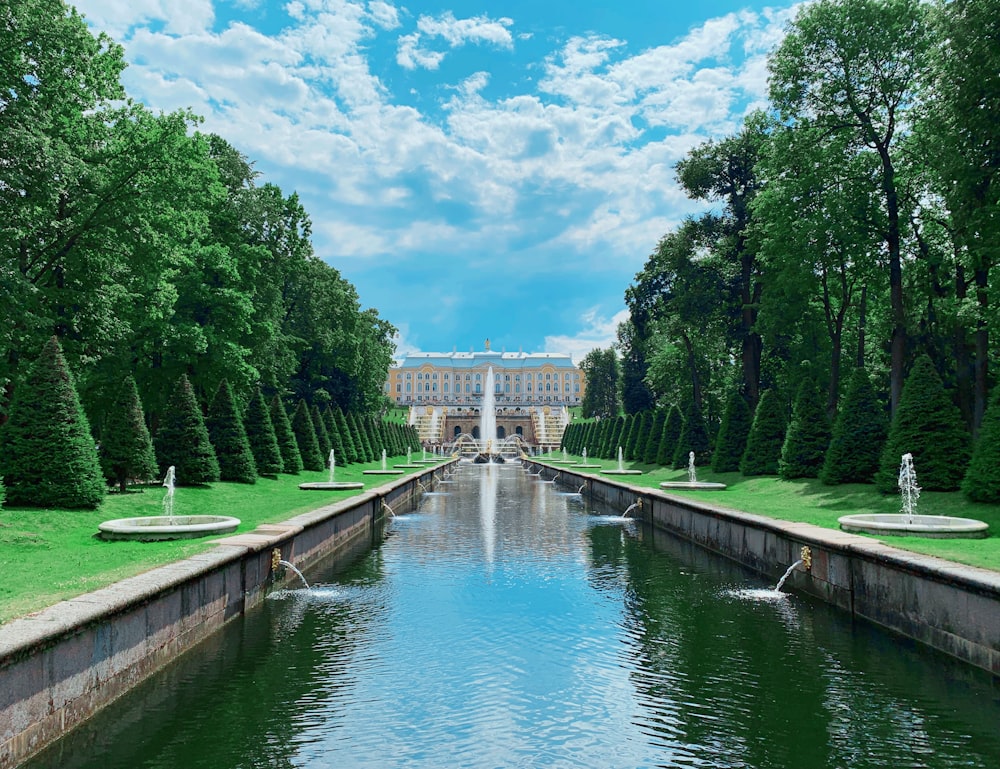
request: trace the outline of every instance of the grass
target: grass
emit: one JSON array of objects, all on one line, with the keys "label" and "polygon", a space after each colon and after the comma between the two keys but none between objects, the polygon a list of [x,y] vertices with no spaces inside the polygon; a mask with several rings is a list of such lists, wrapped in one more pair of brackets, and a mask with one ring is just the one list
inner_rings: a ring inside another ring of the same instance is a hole
[{"label": "grass", "polygon": [[[210,549],[219,537],[158,542],[104,541],[97,536],[99,522],[112,519],[162,514],[163,487],[151,486],[141,491],[110,495],[97,511],[20,508],[0,508],[0,623],[149,570]],[[300,482],[328,480],[326,470],[259,479],[255,484],[220,483],[202,487],[178,487],[175,492],[174,514],[233,515],[242,521],[236,533],[250,532],[260,524],[278,522],[341,499],[359,494],[364,491],[304,491],[297,488]],[[378,468],[380,461],[337,468],[337,481],[364,481],[367,488],[385,483],[387,479],[363,475],[363,470]]]},{"label": "grass", "polygon": [[[746,477],[736,473],[716,474],[707,469],[698,471],[698,480],[726,483],[725,491],[707,492],[670,490],[671,494],[710,502],[729,508],[782,520],[810,523],[824,528],[839,529],[838,516],[855,513],[900,513],[899,496],[879,494],[871,484],[827,486],[814,479],[787,481],[774,477]],[[1000,571],[1000,504],[969,503],[960,492],[921,492],[918,508],[920,513],[973,518],[990,524],[991,536],[985,539],[935,539],[919,537],[877,536],[878,540],[903,550],[932,555],[965,564]],[[626,463],[625,468],[642,470],[644,475],[608,476],[618,481],[644,488],[658,488],[662,481],[687,480],[687,471],[640,463]],[[588,458],[589,463],[600,464],[603,469],[615,469],[618,461]],[[600,469],[588,470],[569,468],[576,473],[600,474]],[[562,455],[558,452],[539,459],[560,459]]]}]

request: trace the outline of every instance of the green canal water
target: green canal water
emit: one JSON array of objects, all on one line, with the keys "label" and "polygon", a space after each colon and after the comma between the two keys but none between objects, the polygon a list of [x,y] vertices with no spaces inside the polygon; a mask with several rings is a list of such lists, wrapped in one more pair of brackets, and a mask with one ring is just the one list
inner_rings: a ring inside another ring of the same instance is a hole
[{"label": "green canal water", "polygon": [[740,589],[770,587],[737,567],[530,476],[517,466],[467,466],[408,511],[387,522],[385,541],[350,564],[306,574],[314,589],[281,591],[24,767],[32,769],[201,769],[403,767],[494,769],[502,767],[732,767],[802,769],[861,767],[1000,767],[1000,688],[992,678],[800,596],[761,601],[741,597]]}]

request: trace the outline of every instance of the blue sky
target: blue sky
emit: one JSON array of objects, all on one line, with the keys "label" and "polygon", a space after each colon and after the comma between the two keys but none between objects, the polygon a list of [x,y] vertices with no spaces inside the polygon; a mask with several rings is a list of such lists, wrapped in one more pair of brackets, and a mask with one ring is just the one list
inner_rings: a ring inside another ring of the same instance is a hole
[{"label": "blue sky", "polygon": [[299,193],[313,221],[315,251],[357,287],[363,306],[373,306],[400,330],[397,352],[481,349],[488,336],[494,349],[571,353],[576,358],[613,342],[616,325],[625,317],[624,291],[663,235],[699,208],[679,191],[672,166],[694,145],[736,131],[747,111],[766,103],[766,56],[795,10],[792,1],[544,0],[409,1],[365,0],[80,0],[76,4],[94,29],[106,31],[124,46],[129,66],[123,77],[129,95],[155,109],[189,108],[206,119],[201,130],[219,133],[254,161],[264,180]]}]

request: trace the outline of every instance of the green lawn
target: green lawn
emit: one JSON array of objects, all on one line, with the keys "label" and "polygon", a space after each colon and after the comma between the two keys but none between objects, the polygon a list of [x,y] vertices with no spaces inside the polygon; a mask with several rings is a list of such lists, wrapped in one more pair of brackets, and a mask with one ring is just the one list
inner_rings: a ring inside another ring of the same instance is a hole
[{"label": "green lawn", "polygon": [[[214,538],[160,542],[104,541],[97,536],[99,523],[109,519],[161,514],[165,488],[156,486],[123,495],[111,493],[98,511],[74,511],[32,508],[0,508],[0,623],[128,577],[211,548]],[[252,531],[259,524],[283,521],[296,515],[364,491],[304,491],[297,488],[300,482],[328,480],[327,471],[258,479],[256,484],[219,483],[203,487],[177,487],[174,498],[174,514],[233,515],[242,521],[237,533]],[[388,482],[385,477],[364,476],[361,471],[379,467],[380,462],[337,468],[337,481],[363,481],[368,489]]]},{"label": "green lawn", "polygon": [[[774,477],[745,477],[737,473],[715,474],[706,468],[698,471],[698,480],[726,483],[728,487],[725,491],[706,492],[672,490],[668,493],[709,502],[730,508],[783,520],[803,522],[838,530],[837,517],[851,513],[896,513],[900,511],[900,497],[880,494],[871,485],[861,484],[826,486],[815,480],[784,481]],[[974,518],[989,523],[991,536],[981,540],[961,539],[941,540],[925,538],[881,536],[877,539],[898,548],[937,556],[962,563],[1000,571],[1000,505],[968,503],[959,492],[921,492],[918,508],[920,513]],[[687,480],[687,470],[669,470],[659,466],[626,462],[625,468],[642,470],[644,475],[608,477],[615,480],[646,488],[658,488],[661,481]],[[617,461],[588,458],[588,462],[610,469],[617,468]],[[600,470],[585,470],[567,467],[571,472],[599,474]],[[561,451],[539,459],[562,459]]]}]

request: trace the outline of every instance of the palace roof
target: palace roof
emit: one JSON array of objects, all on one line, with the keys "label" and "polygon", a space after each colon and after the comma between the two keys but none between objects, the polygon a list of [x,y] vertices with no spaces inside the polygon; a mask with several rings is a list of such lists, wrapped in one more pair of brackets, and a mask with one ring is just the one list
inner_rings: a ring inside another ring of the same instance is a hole
[{"label": "palace roof", "polygon": [[491,366],[501,369],[536,369],[547,365],[557,369],[577,370],[570,355],[559,353],[515,353],[487,351],[461,353],[457,352],[446,353],[424,352],[409,353],[401,361],[397,361],[392,369],[417,369],[425,365],[461,369]]}]

